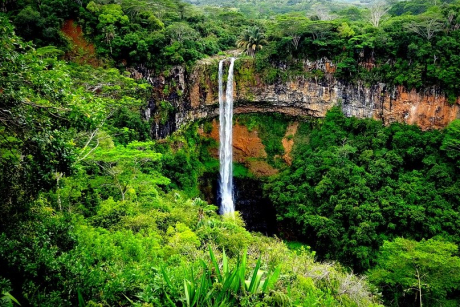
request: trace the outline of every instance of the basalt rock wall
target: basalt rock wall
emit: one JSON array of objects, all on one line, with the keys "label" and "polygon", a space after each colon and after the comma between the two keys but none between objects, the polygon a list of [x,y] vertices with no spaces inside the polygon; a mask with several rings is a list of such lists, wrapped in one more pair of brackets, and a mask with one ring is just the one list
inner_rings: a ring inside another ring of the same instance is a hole
[{"label": "basalt rock wall", "polygon": [[[362,83],[350,83],[334,78],[335,66],[329,61],[324,59],[312,62],[307,61],[303,63],[303,76],[292,76],[283,80],[279,78],[269,81],[262,74],[255,72],[254,63],[250,60],[242,59],[235,62],[234,113],[277,112],[297,116],[324,117],[327,111],[335,106],[340,106],[346,116],[354,116],[360,118],[373,118],[381,121],[386,125],[396,122],[419,125],[423,130],[444,128],[453,120],[460,117],[459,98],[453,105],[449,104],[444,93],[436,88],[428,88],[422,91],[408,90],[402,86],[390,87],[383,83],[368,86]],[[165,75],[153,76],[153,73],[141,68],[131,71],[133,76],[146,78],[154,87],[153,96],[145,113],[146,118],[154,117],[154,123],[151,134],[156,138],[162,138],[189,122],[199,119],[217,117],[219,110],[217,93],[218,85],[218,58],[199,61],[190,73],[178,65]],[[166,101],[172,106],[166,112],[163,108]],[[321,72],[320,77],[314,76]],[[281,65],[279,69],[284,69]]]}]

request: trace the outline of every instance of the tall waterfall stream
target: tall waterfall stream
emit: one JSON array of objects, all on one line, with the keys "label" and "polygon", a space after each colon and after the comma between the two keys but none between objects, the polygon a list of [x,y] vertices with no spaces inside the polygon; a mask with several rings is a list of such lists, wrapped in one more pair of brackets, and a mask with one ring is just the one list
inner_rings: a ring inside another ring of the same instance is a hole
[{"label": "tall waterfall stream", "polygon": [[220,163],[220,180],[221,214],[234,214],[233,187],[233,169],[232,164],[233,160],[232,133],[233,103],[233,71],[235,58],[231,58],[229,67],[225,97],[224,98],[223,77],[223,64],[225,60],[221,60],[219,63],[219,73],[218,77],[219,87],[219,115],[220,129],[219,127],[220,143],[219,155]]},{"label": "tall waterfall stream", "polygon": [[[219,140],[220,144],[219,153],[219,160],[220,164],[218,180],[215,171],[207,172],[200,177],[200,189],[206,202],[220,205],[220,214],[234,216],[235,209],[238,211],[245,222],[247,230],[260,232],[270,236],[278,233],[276,217],[276,213],[270,199],[263,194],[263,183],[259,179],[251,178],[233,177],[233,169],[232,165],[233,161],[233,96],[234,66],[235,58],[220,60],[218,70],[219,118]],[[228,76],[226,85],[224,82],[224,74],[228,66]]]}]

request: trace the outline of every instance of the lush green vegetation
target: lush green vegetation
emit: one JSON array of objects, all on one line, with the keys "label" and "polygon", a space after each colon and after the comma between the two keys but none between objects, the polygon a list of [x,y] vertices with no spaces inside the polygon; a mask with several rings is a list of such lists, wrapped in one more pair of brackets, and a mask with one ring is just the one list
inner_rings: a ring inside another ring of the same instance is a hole
[{"label": "lush green vegetation", "polygon": [[277,74],[277,78],[304,77],[317,80],[323,79],[321,73],[314,70],[305,71],[304,60],[330,59],[336,65],[334,75],[340,79],[351,81],[363,81],[367,84],[374,84],[384,82],[390,85],[403,85],[410,89],[422,89],[433,85],[445,91],[452,104],[460,93],[457,81],[460,77],[458,52],[459,48],[459,4],[455,2],[450,4],[442,3],[433,6],[431,2],[415,1],[396,2],[393,6],[383,3],[376,3],[365,9],[349,8],[337,11],[326,10],[327,16],[322,17],[317,15],[308,17],[299,13],[280,15],[263,23],[269,44],[263,48],[256,60],[256,67],[265,75]]},{"label": "lush green vegetation", "polygon": [[27,1],[2,1],[2,8],[12,20],[19,34],[27,40],[32,40],[38,46],[54,45],[65,49],[67,42],[60,30],[65,20],[73,19],[80,24],[86,37],[95,44],[97,54],[119,67],[132,66],[141,64],[159,73],[174,65],[190,64],[203,57],[216,54],[220,51],[235,47],[235,42],[242,26],[246,24],[245,18],[239,13],[228,13],[221,9],[202,10],[183,2],[172,0],[149,1],[139,0],[127,0],[114,3],[110,1],[81,1],[61,0]]},{"label": "lush green vegetation", "polygon": [[[294,139],[293,165],[289,166],[279,160],[288,120],[282,116],[241,115],[237,121],[259,132],[271,165],[282,171],[266,184],[266,191],[276,208],[283,236],[302,242],[287,243],[245,231],[243,219],[216,215],[216,207],[199,199],[199,176],[218,168],[208,149],[217,146],[213,140],[198,135],[198,122],[163,140],[151,141],[152,123],[143,118],[140,111],[159,87],[165,101],[154,101],[157,119],[164,125],[176,109],[170,101],[182,96],[184,89],[172,90],[175,84],[158,85],[130,78],[132,66],[151,76],[169,76],[172,66],[183,65],[187,72],[197,60],[239,47],[248,54],[247,61],[236,64],[237,74],[244,81],[253,81],[256,73],[268,84],[301,77],[323,82],[331,75],[345,82],[384,83],[425,90],[431,86],[454,102],[460,94],[460,2],[416,0],[355,6],[331,5],[327,2],[291,1],[227,2],[224,9],[212,1],[200,1],[201,8],[176,0],[73,1],[69,0],[4,0],[0,2],[0,274],[0,304],[43,306],[338,306],[378,306],[380,290],[384,304],[395,306],[455,306],[459,304],[459,218],[460,182],[457,177],[460,153],[460,120],[453,121],[445,131],[421,131],[418,127],[395,124],[385,128],[379,121],[345,118],[337,108],[329,112],[325,119],[302,122]],[[87,66],[61,60],[74,47],[60,30],[69,19],[82,27],[85,39],[92,45],[78,52],[94,52],[99,59]],[[247,168],[236,164],[235,176],[250,176]],[[305,68],[315,59],[319,69]],[[368,275],[368,279],[351,274],[349,270]],[[217,79],[217,67],[213,68],[212,80]],[[332,64],[326,73],[325,63],[330,60]],[[199,123],[206,132],[211,125]]]},{"label": "lush green vegetation", "polygon": [[2,304],[10,305],[18,303],[35,306],[215,306],[229,305],[250,306],[337,306],[377,306],[378,298],[366,280],[349,273],[338,264],[322,264],[314,261],[315,254],[307,249],[291,251],[280,240],[246,232],[242,219],[216,215],[217,208],[197,198],[197,176],[204,166],[200,151],[211,142],[199,138],[195,127],[160,142],[149,141],[147,135],[148,126],[140,118],[139,106],[147,99],[149,85],[128,78],[114,69],[106,70],[66,63],[57,59],[55,53],[45,55],[16,36],[7,19],[0,17],[0,90],[2,105],[0,116],[1,158],[0,288]]},{"label": "lush green vegetation", "polygon": [[243,14],[252,18],[261,19],[268,19],[275,15],[296,12],[304,12],[309,15],[321,14],[327,14],[330,9],[338,9],[349,6],[345,3],[316,0],[318,1],[296,0],[284,0],[280,1],[266,0],[244,1],[226,0],[187,0],[187,2],[201,6],[208,7],[224,7],[230,10],[241,12]]},{"label": "lush green vegetation", "polygon": [[[422,132],[418,127],[398,124],[385,127],[378,121],[347,118],[336,108],[329,112],[324,120],[302,124],[299,129],[292,167],[275,177],[267,186],[267,193],[273,201],[286,232],[297,234],[298,238],[312,247],[322,259],[336,259],[360,272],[376,266],[389,266],[389,262],[383,263],[379,255],[379,249],[385,242],[401,237],[419,240],[434,238],[459,244],[460,232],[457,204],[460,196],[457,159],[458,149],[452,142],[458,135],[458,122],[454,121],[445,133],[438,131]],[[405,290],[398,288],[397,295],[401,298]],[[452,286],[446,286],[442,293],[448,293]],[[389,282],[382,277],[379,282]],[[455,245],[454,254],[459,253]]]},{"label": "lush green vegetation", "polygon": [[66,49],[66,40],[60,32],[64,20],[74,19],[82,26],[85,36],[95,44],[97,54],[119,67],[141,65],[147,68],[154,69],[155,73],[167,72],[172,65],[191,65],[198,59],[240,46],[252,56],[257,55],[255,66],[266,81],[297,77],[320,79],[325,75],[319,70],[306,71],[303,63],[307,60],[329,59],[335,64],[334,76],[347,81],[363,81],[367,84],[385,83],[420,89],[435,86],[445,92],[452,103],[460,93],[456,80],[460,78],[460,65],[458,56],[460,25],[460,5],[454,1],[445,1],[437,3],[421,0],[385,3],[381,2],[356,7],[308,1],[266,2],[258,3],[253,10],[246,9],[255,5],[251,2],[230,2],[225,5],[236,6],[232,9],[213,6],[217,4],[211,2],[199,7],[173,0],[150,1],[140,0],[125,0],[115,3],[92,1],[57,1],[53,0],[35,1],[20,1],[3,1],[3,9],[13,21],[20,35],[40,46],[52,45]]},{"label": "lush green vegetation", "polygon": [[458,248],[455,244],[432,239],[428,240],[423,240],[419,242],[399,238],[392,242],[385,241],[380,253],[377,267],[370,272],[370,278],[374,281],[382,286],[388,297],[393,296],[394,301],[398,302],[402,305],[410,305],[413,298],[409,296],[405,297],[407,293],[416,294],[421,306],[422,304],[435,305],[442,304],[446,306],[454,306],[458,305],[458,300],[448,298],[447,293],[458,288],[459,278],[457,272],[460,266],[460,258],[457,256],[458,252]]}]

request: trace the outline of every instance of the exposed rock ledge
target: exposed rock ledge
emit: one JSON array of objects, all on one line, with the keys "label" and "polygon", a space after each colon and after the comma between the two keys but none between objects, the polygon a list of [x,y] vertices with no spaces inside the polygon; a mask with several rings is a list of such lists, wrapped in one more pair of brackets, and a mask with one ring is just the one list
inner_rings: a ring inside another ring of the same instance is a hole
[{"label": "exposed rock ledge", "polygon": [[[382,83],[368,87],[362,84],[348,84],[336,79],[331,75],[335,68],[331,62],[324,60],[304,63],[304,71],[322,70],[325,74],[321,81],[299,77],[289,81],[270,84],[263,82],[261,76],[255,73],[251,61],[236,61],[234,84],[235,113],[276,112],[297,116],[324,117],[327,111],[334,106],[340,106],[346,116],[355,116],[361,118],[373,118],[382,121],[386,125],[396,122],[419,125],[423,130],[444,128],[453,120],[460,117],[459,98],[453,106],[448,103],[445,94],[433,87],[420,92],[414,90],[408,91],[402,86],[391,88]],[[198,119],[215,117],[219,113],[217,91],[217,60],[199,62],[189,75],[182,67],[174,67],[168,77],[161,76],[155,77],[151,76],[148,71],[137,70],[132,73],[148,79],[154,86],[154,101],[167,100],[176,108],[167,121],[156,120],[152,133],[155,138],[162,138],[188,122]],[[151,102],[145,116],[152,114],[159,114],[157,103]]]}]

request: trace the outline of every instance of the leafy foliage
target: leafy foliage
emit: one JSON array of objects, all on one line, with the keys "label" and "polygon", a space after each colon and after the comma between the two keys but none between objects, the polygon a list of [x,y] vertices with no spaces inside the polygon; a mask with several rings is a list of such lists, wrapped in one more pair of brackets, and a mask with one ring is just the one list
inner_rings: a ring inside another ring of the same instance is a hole
[{"label": "leafy foliage", "polygon": [[[251,301],[257,300],[257,296],[261,296],[274,286],[280,274],[280,266],[277,267],[274,272],[264,272],[260,270],[261,260],[258,260],[254,269],[248,280],[246,280],[246,268],[247,262],[245,253],[242,258],[238,260],[235,268],[229,269],[228,259],[224,250],[222,258],[222,272],[211,248],[209,250],[212,266],[207,266],[209,265],[202,261],[203,270],[202,275],[199,279],[191,272],[191,279],[185,279],[184,283],[185,301],[187,306],[212,306],[237,305],[237,302],[248,299]],[[167,273],[163,269],[164,278],[171,287]],[[217,277],[213,283],[212,272],[214,268],[214,273]],[[285,297],[284,301],[289,302],[289,298]],[[244,297],[251,296],[248,298]]]},{"label": "leafy foliage", "polygon": [[[206,149],[210,141],[199,138],[194,127],[160,142],[149,141],[150,123],[142,119],[139,110],[151,96],[149,84],[131,79],[116,68],[136,67],[144,76],[166,74],[173,65],[185,65],[187,69],[197,60],[240,45],[253,59],[237,73],[248,78],[259,72],[264,81],[272,84],[301,76],[320,82],[332,75],[347,82],[384,83],[419,89],[430,87],[444,92],[450,103],[455,103],[459,90],[460,5],[454,2],[434,3],[416,0],[364,7],[348,7],[308,1],[278,1],[274,8],[269,1],[227,3],[240,9],[224,7],[195,7],[181,1],[161,0],[86,1],[22,0],[0,2],[0,251],[2,300],[8,305],[19,302],[36,306],[111,305],[187,305],[294,306],[373,305],[378,301],[364,278],[359,278],[335,264],[313,262],[315,254],[301,248],[291,251],[280,241],[247,232],[241,219],[229,220],[215,215],[216,207],[198,199],[198,177],[212,161]],[[378,121],[347,119],[337,110],[330,111],[325,119],[302,124],[295,139],[294,163],[265,187],[276,207],[285,233],[313,246],[321,259],[337,259],[361,273],[377,265],[370,273],[371,279],[382,288],[387,303],[408,305],[412,303],[457,304],[458,278],[452,272],[458,269],[457,246],[442,240],[459,243],[459,210],[458,152],[459,124],[456,120],[443,132],[422,132],[416,127],[395,124],[384,129]],[[92,41],[105,68],[75,65],[58,60],[69,46],[60,31],[65,21],[74,19],[82,26],[86,38]],[[239,117],[247,126],[259,129],[271,163],[280,166],[275,157],[283,152],[279,142],[287,122],[279,117],[269,122],[260,117]],[[305,69],[305,62],[329,59],[337,64],[331,71]],[[156,104],[162,121],[174,114],[174,106],[165,100]],[[419,296],[410,302],[405,293]],[[171,91],[163,87],[164,97]],[[16,26],[17,37],[9,20]]]},{"label": "leafy foliage", "polygon": [[378,266],[370,272],[370,278],[382,286],[383,289],[389,286],[392,290],[384,290],[393,294],[394,302],[388,305],[395,305],[399,304],[408,305],[412,304],[413,298],[408,299],[404,295],[412,292],[416,293],[417,300],[421,306],[422,302],[429,305],[454,304],[454,301],[446,300],[447,293],[457,288],[459,276],[456,273],[460,266],[460,258],[455,256],[458,252],[458,248],[455,244],[439,241],[433,239],[417,242],[402,238],[398,238],[391,242],[385,241],[379,255]]},{"label": "leafy foliage", "polygon": [[456,161],[440,150],[443,140],[450,138],[437,131],[422,132],[418,127],[395,124],[385,128],[378,121],[347,118],[336,108],[328,113],[324,121],[313,124],[306,123],[301,126],[298,133],[309,136],[303,143],[300,139],[293,151],[295,159],[291,168],[274,178],[267,186],[267,193],[277,209],[279,220],[283,222],[287,231],[295,233],[316,250],[321,257],[337,259],[359,271],[368,269],[376,263],[378,250],[385,240],[402,237],[418,240],[439,236],[458,243],[459,234],[456,205],[459,195]]},{"label": "leafy foliage", "polygon": [[255,26],[245,30],[240,38],[237,42],[237,47],[241,47],[245,50],[247,54],[253,57],[255,56],[255,53],[263,48],[263,45],[267,43],[264,33],[262,33],[259,27]]}]

